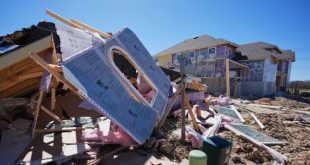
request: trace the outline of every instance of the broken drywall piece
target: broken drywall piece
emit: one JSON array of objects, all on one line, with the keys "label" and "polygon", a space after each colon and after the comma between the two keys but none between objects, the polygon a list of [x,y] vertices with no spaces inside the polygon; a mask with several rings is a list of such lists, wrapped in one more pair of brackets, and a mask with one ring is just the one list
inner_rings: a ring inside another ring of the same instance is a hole
[{"label": "broken drywall piece", "polygon": [[[121,127],[140,144],[149,138],[154,127],[156,120],[162,117],[166,106],[168,97],[170,84],[163,71],[158,68],[151,56],[133,32],[127,28],[124,29],[115,34],[111,39],[105,40],[98,40],[97,36],[91,34],[85,31],[62,27],[57,25],[57,32],[60,38],[63,55],[63,61],[62,65],[65,78],[72,83],[75,87],[79,89],[79,93],[90,103],[95,106],[99,113],[103,113],[115,123]],[[112,50],[122,51],[131,62],[135,64],[139,73],[146,77],[156,92],[150,105],[131,84],[124,75],[123,76],[115,65],[112,56]],[[132,95],[135,95],[134,99]]]}]

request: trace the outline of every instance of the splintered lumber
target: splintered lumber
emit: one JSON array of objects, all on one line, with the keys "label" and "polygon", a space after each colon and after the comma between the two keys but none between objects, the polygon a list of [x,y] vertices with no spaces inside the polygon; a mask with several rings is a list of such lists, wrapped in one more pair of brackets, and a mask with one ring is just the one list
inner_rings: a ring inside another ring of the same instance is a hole
[{"label": "splintered lumber", "polygon": [[259,148],[266,150],[273,158],[273,159],[277,161],[277,163],[282,164],[280,165],[285,165],[285,162],[287,162],[288,158],[275,150],[269,147],[253,138],[245,134],[234,128],[228,124],[224,124],[224,127],[229,130],[235,133],[239,136],[240,136],[245,140],[246,140]]},{"label": "splintered lumber", "polygon": [[190,115],[193,126],[193,127],[196,131],[200,132],[199,129],[198,122],[197,124],[196,118],[192,110],[192,108],[187,97],[185,97],[185,104],[187,108]]},{"label": "splintered lumber", "polygon": [[72,22],[77,25],[83,28],[92,32],[98,33],[101,37],[106,38],[112,38],[112,35],[104,32],[98,31],[100,30],[95,29],[90,26],[83,23],[77,20],[71,19],[71,23]]},{"label": "splintered lumber", "polygon": [[254,119],[263,130],[265,127],[260,121],[257,117],[253,112],[249,112],[249,113]]},{"label": "splintered lumber", "polygon": [[57,116],[53,113],[51,112],[45,107],[41,105],[41,110],[42,110],[50,116],[57,121],[62,124],[64,124],[64,121],[63,121]]},{"label": "splintered lumber", "polygon": [[158,129],[161,128],[164,123],[164,122],[172,108],[175,102],[179,96],[180,93],[183,89],[184,87],[181,83],[180,86],[179,86],[177,91],[175,93],[173,97],[169,100],[168,105],[167,105],[163,116],[159,122],[158,126],[157,127]]},{"label": "splintered lumber", "polygon": [[36,110],[34,116],[34,124],[32,134],[32,138],[34,137],[34,133],[35,133],[36,126],[38,119],[40,108],[41,103],[43,98],[44,93],[45,92],[41,90],[39,94],[38,101],[37,100]]},{"label": "splintered lumber", "polygon": [[72,22],[53,12],[49,10],[46,10],[46,14],[64,23],[74,28],[81,28],[79,26]]}]

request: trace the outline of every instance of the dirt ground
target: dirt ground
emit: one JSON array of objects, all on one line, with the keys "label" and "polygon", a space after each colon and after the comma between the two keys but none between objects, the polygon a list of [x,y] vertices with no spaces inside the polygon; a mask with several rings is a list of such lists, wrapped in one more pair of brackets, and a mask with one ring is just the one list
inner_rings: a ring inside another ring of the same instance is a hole
[{"label": "dirt ground", "polygon": [[[283,106],[283,110],[278,110],[268,109],[255,113],[259,120],[263,123],[266,128],[262,130],[246,110],[245,112],[241,105],[236,105],[236,106],[248,125],[255,129],[281,141],[285,144],[269,146],[289,158],[287,164],[294,165],[303,165],[310,164],[310,121],[310,115],[289,110],[298,110],[309,111],[310,107],[309,104],[281,97],[272,99],[266,98],[252,101],[252,103],[256,103],[266,102],[271,105]],[[170,133],[180,127],[180,119],[168,119],[164,125],[162,134],[164,139],[158,142],[154,139],[154,144],[147,143],[142,147],[160,158],[162,156],[168,157],[172,161],[178,162],[188,157],[188,153],[192,150],[190,142],[180,143],[179,138]],[[267,165],[275,163],[272,158],[266,151],[259,149],[248,142],[240,138],[234,133],[223,128],[218,133],[218,135],[232,141],[233,145],[229,164],[236,165],[244,164],[247,165],[258,164]],[[299,125],[298,123],[306,124],[304,125]],[[190,121],[186,121],[189,125]],[[294,122],[292,123],[285,123],[287,122]]]}]

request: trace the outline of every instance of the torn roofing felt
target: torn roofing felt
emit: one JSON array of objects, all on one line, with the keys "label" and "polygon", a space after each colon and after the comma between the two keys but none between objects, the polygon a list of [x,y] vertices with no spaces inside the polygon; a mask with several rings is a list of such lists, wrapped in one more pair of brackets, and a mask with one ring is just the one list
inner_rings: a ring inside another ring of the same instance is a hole
[{"label": "torn roofing felt", "polygon": [[[14,33],[3,36],[0,36],[0,55],[1,55],[7,52],[20,48],[24,46],[32,43],[36,41],[52,34],[55,34],[56,32],[55,24],[51,22],[44,21],[40,21],[37,25],[31,25],[33,26],[26,28],[21,29],[23,30],[15,31]],[[59,44],[59,39],[57,35],[53,35],[55,44],[57,49],[57,53],[60,53],[60,50],[58,46]]]},{"label": "torn roofing felt", "polygon": [[[167,103],[170,83],[162,70],[157,67],[155,62],[152,57],[134,33],[130,29],[125,28],[113,35],[113,38],[105,40],[93,34],[83,30],[56,25],[57,33],[60,38],[60,42],[63,61],[62,66],[65,78],[70,82],[78,89],[80,94],[89,102],[94,105],[99,112],[104,114],[128,133],[136,141],[140,144],[150,137],[157,120],[162,117]],[[113,60],[112,55],[112,49],[123,52],[128,60],[137,68],[138,73],[144,75],[156,91],[152,102],[148,103],[132,85],[128,79],[120,72]]]}]

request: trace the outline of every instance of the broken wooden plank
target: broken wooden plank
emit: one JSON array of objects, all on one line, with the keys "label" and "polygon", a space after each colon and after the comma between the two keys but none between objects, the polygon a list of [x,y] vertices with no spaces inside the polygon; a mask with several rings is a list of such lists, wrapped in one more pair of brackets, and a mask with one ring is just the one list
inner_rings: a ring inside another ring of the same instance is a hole
[{"label": "broken wooden plank", "polygon": [[281,106],[273,106],[269,105],[255,104],[249,104],[247,105],[261,107],[266,108],[279,110],[283,107]]},{"label": "broken wooden plank", "polygon": [[98,33],[101,37],[106,38],[111,38],[112,36],[112,35],[105,32],[103,32],[93,28],[90,26],[77,20],[71,19],[71,23],[72,22],[77,25],[83,28],[92,32]]},{"label": "broken wooden plank", "polygon": [[249,113],[254,119],[263,130],[265,127],[260,121],[257,117],[253,112],[249,112]]},{"label": "broken wooden plank", "polygon": [[42,101],[44,93],[44,91],[40,91],[36,107],[36,110],[34,116],[34,121],[32,133],[32,138],[34,137],[35,131],[37,125],[38,119],[40,108]]},{"label": "broken wooden plank", "polygon": [[48,63],[47,63],[40,57],[35,53],[31,52],[28,54],[32,54],[29,56],[38,64],[43,68],[49,72],[57,79],[66,85],[71,91],[80,96],[80,94],[76,91],[78,91],[77,88],[76,88],[68,81],[58,72],[54,70],[49,67],[48,68]]},{"label": "broken wooden plank", "polygon": [[160,121],[159,122],[157,126],[158,129],[161,128],[168,115],[171,110],[171,109],[178,98],[183,88],[183,86],[181,83],[178,88],[173,97],[169,99],[168,106],[167,104],[165,111],[164,109],[164,114]]},{"label": "broken wooden plank", "polygon": [[82,28],[80,27],[74,23],[57,14],[56,13],[49,10],[46,10],[46,14],[64,23],[74,28]]},{"label": "broken wooden plank", "polygon": [[200,132],[199,129],[198,122],[197,124],[196,118],[192,110],[192,108],[187,97],[185,97],[185,104],[187,108],[190,115],[193,127],[195,130],[195,131]]},{"label": "broken wooden plank", "polygon": [[85,129],[87,128],[77,127],[72,128],[68,128],[64,127],[66,128],[57,128],[41,129],[37,129],[36,128],[35,133],[44,133],[59,132],[74,131],[86,130]]},{"label": "broken wooden plank", "polygon": [[50,111],[45,107],[42,105],[41,104],[41,108],[40,106],[41,110],[42,110],[50,116],[57,121],[62,124],[64,124],[64,121],[63,121],[56,115]]}]

